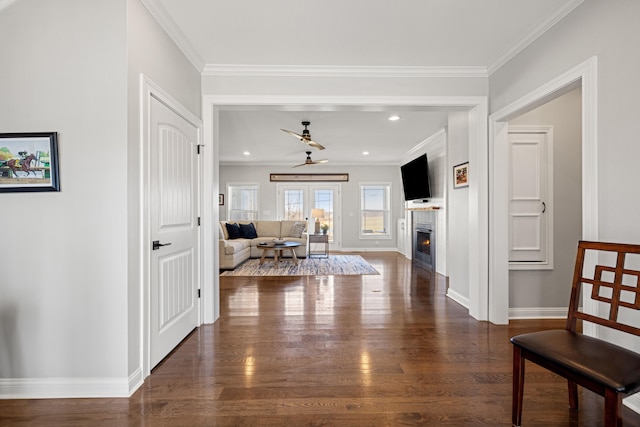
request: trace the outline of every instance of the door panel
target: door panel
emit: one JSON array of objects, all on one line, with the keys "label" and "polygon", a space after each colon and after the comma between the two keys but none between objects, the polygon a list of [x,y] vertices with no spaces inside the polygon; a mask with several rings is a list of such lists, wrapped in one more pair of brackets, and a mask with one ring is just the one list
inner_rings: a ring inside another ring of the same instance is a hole
[{"label": "door panel", "polygon": [[549,251],[550,237],[548,208],[550,204],[550,186],[549,170],[550,166],[548,133],[542,132],[519,132],[511,128],[509,132],[510,174],[510,205],[509,212],[510,252],[509,261],[523,263],[547,263],[549,259]]},{"label": "door panel", "polygon": [[192,125],[160,101],[151,97],[150,150],[150,210],[151,214],[150,227],[151,239],[162,245],[151,251],[150,328],[150,366],[154,367],[158,363],[197,326],[198,317],[197,294],[197,273],[198,263],[197,248],[198,176],[197,149],[198,130]]}]

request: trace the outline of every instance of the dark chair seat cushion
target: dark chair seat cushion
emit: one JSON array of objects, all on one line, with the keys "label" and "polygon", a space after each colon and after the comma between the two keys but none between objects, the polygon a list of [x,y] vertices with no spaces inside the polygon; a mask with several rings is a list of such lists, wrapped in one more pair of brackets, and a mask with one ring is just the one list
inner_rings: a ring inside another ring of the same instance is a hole
[{"label": "dark chair seat cushion", "polygon": [[512,343],[531,353],[535,354],[578,374],[622,393],[633,393],[640,389],[640,354],[602,340],[565,330],[550,330],[519,335],[510,339]]}]

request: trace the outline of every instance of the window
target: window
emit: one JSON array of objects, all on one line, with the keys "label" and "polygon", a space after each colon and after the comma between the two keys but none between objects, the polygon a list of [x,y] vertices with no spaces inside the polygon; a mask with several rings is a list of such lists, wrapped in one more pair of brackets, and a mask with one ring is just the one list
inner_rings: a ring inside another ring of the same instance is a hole
[{"label": "window", "polygon": [[327,233],[329,236],[329,241],[333,243],[334,231],[334,196],[335,190],[331,189],[316,189],[313,191],[314,197],[314,203],[313,207],[317,209],[323,209],[324,213],[324,217],[320,219],[320,224],[328,226]]},{"label": "window", "polygon": [[360,233],[360,238],[391,238],[390,231],[390,193],[391,185],[388,183],[373,183],[369,184],[360,184],[361,202],[361,210]]},{"label": "window", "polygon": [[305,220],[305,190],[297,188],[288,189],[284,188],[284,214],[283,218],[286,220]]},{"label": "window", "polygon": [[259,192],[259,185],[256,183],[231,183],[227,185],[228,203],[227,221],[249,221],[258,219],[259,209],[259,202],[258,198]]}]

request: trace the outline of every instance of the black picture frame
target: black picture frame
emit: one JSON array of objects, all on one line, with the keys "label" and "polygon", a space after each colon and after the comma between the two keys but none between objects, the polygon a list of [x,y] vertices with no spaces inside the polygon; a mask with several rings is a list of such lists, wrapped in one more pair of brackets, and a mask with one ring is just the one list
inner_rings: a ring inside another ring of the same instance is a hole
[{"label": "black picture frame", "polygon": [[219,206],[223,206],[224,204],[224,194],[219,194]]},{"label": "black picture frame", "polygon": [[58,143],[57,132],[31,132],[29,133],[0,133],[0,193],[15,192],[35,192],[60,191],[58,149]]}]

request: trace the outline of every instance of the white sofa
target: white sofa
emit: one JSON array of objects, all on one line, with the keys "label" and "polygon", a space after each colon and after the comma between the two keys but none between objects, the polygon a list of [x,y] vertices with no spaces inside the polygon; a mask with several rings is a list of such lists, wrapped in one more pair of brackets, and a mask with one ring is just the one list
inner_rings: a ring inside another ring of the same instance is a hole
[{"label": "white sofa", "polygon": [[[270,242],[274,239],[285,239],[288,241],[301,243],[294,250],[297,258],[306,258],[307,254],[307,233],[305,221],[275,220],[256,220],[254,221],[229,221],[230,223],[245,224],[253,223],[258,237],[250,239],[244,238],[240,238],[230,239],[226,224],[227,221],[220,221],[219,228],[219,248],[220,270],[226,270],[233,269],[246,260],[250,258],[260,258],[264,250],[256,247],[259,243]],[[304,228],[300,236],[296,236],[294,223],[304,223]]]}]

